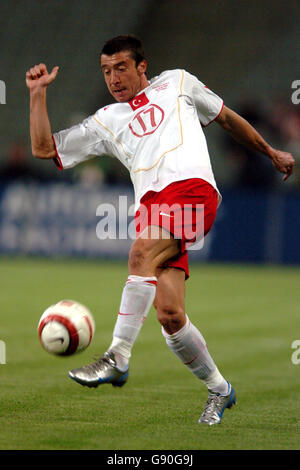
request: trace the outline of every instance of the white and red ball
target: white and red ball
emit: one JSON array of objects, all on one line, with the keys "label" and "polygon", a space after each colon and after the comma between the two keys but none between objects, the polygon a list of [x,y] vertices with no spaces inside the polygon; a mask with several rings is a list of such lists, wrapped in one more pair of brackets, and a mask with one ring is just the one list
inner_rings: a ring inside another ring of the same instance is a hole
[{"label": "white and red ball", "polygon": [[57,355],[70,355],[82,351],[88,347],[93,337],[95,330],[95,323],[92,314],[84,305],[72,300],[62,300],[57,303],[47,308],[41,317],[38,326],[38,334],[42,347],[48,352]]}]

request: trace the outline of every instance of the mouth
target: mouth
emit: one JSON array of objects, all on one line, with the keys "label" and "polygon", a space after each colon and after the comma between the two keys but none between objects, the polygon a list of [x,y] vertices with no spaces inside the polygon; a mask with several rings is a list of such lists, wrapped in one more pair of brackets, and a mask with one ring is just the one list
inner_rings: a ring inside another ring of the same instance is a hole
[{"label": "mouth", "polygon": [[124,96],[126,92],[126,88],[117,88],[119,89],[114,89],[113,92],[114,96],[120,99],[122,99]]}]

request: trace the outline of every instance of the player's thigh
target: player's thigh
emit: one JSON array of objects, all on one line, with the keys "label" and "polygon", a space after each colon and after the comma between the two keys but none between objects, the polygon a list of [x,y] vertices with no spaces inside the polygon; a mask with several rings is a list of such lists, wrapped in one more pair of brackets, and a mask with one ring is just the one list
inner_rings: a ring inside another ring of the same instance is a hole
[{"label": "player's thigh", "polygon": [[158,278],[157,285],[156,294],[154,302],[154,306],[156,310],[158,319],[168,333],[171,334],[177,331],[184,326],[186,320],[185,311],[185,273],[183,270],[175,268],[158,268],[156,272],[157,280]]},{"label": "player's thigh", "polygon": [[132,244],[129,254],[129,266],[133,269],[140,269],[145,266],[149,267],[154,271],[158,266],[179,253],[180,247],[179,240],[173,238],[173,236],[161,227],[155,226],[148,226],[143,232]]}]

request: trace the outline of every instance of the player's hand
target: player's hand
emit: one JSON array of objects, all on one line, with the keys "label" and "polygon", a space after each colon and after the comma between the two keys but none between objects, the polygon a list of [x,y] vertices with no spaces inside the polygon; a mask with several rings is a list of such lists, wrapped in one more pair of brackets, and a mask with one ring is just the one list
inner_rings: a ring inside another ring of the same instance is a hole
[{"label": "player's hand", "polygon": [[283,181],[286,181],[293,172],[294,171],[295,161],[293,157],[290,153],[278,150],[274,150],[271,157],[273,164],[277,170],[284,174]]},{"label": "player's hand", "polygon": [[29,89],[32,90],[39,88],[44,88],[51,84],[55,79],[57,75],[59,67],[55,66],[49,74],[45,64],[41,63],[41,64],[35,66],[29,69],[26,73],[26,84]]}]

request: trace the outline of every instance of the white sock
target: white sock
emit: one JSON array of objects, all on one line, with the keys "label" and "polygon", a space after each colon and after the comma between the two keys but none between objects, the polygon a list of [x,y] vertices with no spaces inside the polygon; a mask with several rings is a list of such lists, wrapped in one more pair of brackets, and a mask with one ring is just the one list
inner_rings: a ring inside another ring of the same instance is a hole
[{"label": "white sock", "polygon": [[157,277],[143,277],[130,274],[123,290],[119,312],[113,333],[113,340],[108,350],[114,351],[117,365],[120,369],[126,369],[131,355],[131,350],[151,307],[155,297],[157,281]]},{"label": "white sock", "polygon": [[179,331],[171,335],[167,334],[162,327],[162,332],[166,339],[166,342],[168,346],[175,354],[189,369],[195,376],[203,381],[210,391],[226,395],[229,391],[228,383],[220,373],[208,351],[205,340],[199,330],[192,324],[186,315],[186,323]]}]

